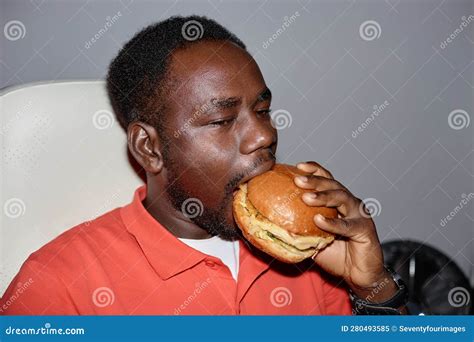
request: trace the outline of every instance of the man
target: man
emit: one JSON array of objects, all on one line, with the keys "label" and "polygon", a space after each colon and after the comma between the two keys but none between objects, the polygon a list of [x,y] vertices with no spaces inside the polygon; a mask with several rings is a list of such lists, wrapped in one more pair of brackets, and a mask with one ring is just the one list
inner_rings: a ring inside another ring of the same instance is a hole
[{"label": "man", "polygon": [[[377,310],[381,303],[388,313],[404,312],[403,303],[392,299],[401,292],[400,287],[384,267],[381,249],[373,221],[360,210],[360,201],[316,162],[301,163],[297,166],[313,176],[294,178],[298,187],[315,190],[312,197],[307,194],[302,198],[309,206],[330,206],[338,208],[340,218],[315,221],[318,227],[341,236],[312,260],[294,265],[283,264],[260,252],[243,240],[233,219],[231,206],[234,190],[243,182],[270,169],[275,163],[277,132],[272,125],[270,115],[271,94],[256,63],[239,39],[214,21],[204,17],[190,16],[172,18],[145,28],[126,44],[110,65],[107,82],[110,99],[119,121],[127,132],[129,150],[146,175],[146,185],[138,189],[131,204],[111,211],[91,222],[70,229],[30,256],[3,296],[0,308],[3,314],[128,314],[350,314],[352,309],[360,310],[367,301]],[[348,290],[358,299],[360,307],[351,306]]]}]

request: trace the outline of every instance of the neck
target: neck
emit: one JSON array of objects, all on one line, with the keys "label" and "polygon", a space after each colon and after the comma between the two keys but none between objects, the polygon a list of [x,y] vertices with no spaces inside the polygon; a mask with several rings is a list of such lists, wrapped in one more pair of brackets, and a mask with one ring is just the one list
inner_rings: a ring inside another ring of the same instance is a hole
[{"label": "neck", "polygon": [[184,216],[182,212],[175,209],[167,198],[166,192],[163,190],[159,190],[157,186],[152,183],[154,182],[148,182],[147,189],[147,194],[142,203],[151,216],[170,232],[178,238],[193,239],[207,239],[213,237],[207,231],[197,225],[188,218]]}]

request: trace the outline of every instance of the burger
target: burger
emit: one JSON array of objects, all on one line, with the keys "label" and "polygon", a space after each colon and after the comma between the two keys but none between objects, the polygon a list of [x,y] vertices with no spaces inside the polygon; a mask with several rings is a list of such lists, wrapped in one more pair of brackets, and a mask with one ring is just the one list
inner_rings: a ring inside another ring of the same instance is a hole
[{"label": "burger", "polygon": [[294,177],[299,175],[308,176],[309,174],[293,166],[284,164],[275,164],[272,169],[251,179],[247,182],[240,185],[233,199],[233,210],[234,218],[244,237],[253,245],[264,252],[283,262],[290,263],[296,263],[315,255],[334,240],[334,235],[324,231],[317,227],[313,219],[316,214],[321,214],[328,218],[335,218],[338,214],[336,209],[324,207],[312,207],[303,202],[301,197],[304,192],[313,192],[309,190],[300,188],[294,183]]}]

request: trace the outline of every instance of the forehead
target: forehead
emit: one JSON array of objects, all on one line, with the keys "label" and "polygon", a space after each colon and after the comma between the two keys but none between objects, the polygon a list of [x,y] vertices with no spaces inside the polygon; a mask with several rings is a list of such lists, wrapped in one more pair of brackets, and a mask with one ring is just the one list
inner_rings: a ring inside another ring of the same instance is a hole
[{"label": "forehead", "polygon": [[169,69],[171,77],[175,80],[174,99],[182,106],[200,104],[208,101],[212,98],[227,96],[255,96],[265,85],[264,79],[256,62],[247,52],[233,43],[220,41],[205,41],[193,45],[187,48],[178,50],[173,53]]}]

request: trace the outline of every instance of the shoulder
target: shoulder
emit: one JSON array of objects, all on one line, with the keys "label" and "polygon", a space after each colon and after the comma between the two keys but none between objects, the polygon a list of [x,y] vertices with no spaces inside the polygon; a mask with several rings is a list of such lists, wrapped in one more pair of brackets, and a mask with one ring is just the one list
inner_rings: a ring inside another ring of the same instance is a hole
[{"label": "shoulder", "polygon": [[35,263],[44,267],[60,270],[66,269],[79,263],[84,263],[87,259],[94,258],[99,254],[113,242],[120,242],[121,239],[126,239],[128,234],[127,230],[121,218],[120,212],[121,208],[116,208],[91,221],[84,222],[67,230],[52,240],[30,255],[27,261]]},{"label": "shoulder", "polygon": [[0,314],[77,314],[78,310],[71,291],[78,288],[74,281],[80,278],[89,270],[97,270],[97,265],[100,270],[102,256],[112,244],[119,251],[126,245],[133,241],[121,219],[121,208],[117,208],[93,220],[82,223],[67,230],[30,255],[22,265],[19,271],[6,290],[0,301]]}]

